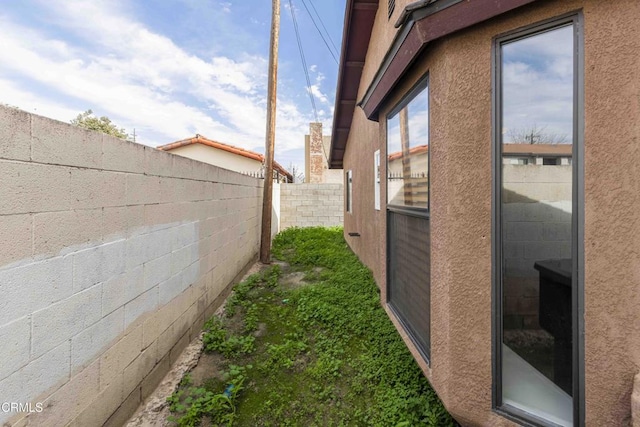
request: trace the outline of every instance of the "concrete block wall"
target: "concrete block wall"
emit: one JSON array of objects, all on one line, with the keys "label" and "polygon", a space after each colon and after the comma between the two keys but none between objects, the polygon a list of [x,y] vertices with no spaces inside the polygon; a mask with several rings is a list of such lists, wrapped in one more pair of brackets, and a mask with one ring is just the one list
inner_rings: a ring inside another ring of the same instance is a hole
[{"label": "concrete block wall", "polygon": [[344,199],[344,188],[342,184],[326,184],[282,184],[280,191],[280,207],[281,211],[280,222],[280,229],[283,230],[289,227],[330,226],[343,225]]},{"label": "concrete block wall", "polygon": [[539,272],[533,268],[536,261],[571,257],[571,188],[572,166],[503,165],[504,186],[502,215],[505,261],[505,313],[509,327],[526,328],[538,328],[539,294]]},{"label": "concrete block wall", "polygon": [[204,322],[216,310],[217,298],[237,274],[259,253],[261,181],[237,173],[13,109],[0,107],[0,305],[0,424],[43,426],[120,425],[155,387],[188,342],[199,333]]}]

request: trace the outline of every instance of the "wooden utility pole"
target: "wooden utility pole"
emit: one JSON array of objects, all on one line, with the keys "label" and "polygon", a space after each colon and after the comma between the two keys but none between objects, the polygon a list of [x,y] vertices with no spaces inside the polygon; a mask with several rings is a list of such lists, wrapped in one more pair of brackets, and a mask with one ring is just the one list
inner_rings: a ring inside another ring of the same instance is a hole
[{"label": "wooden utility pole", "polygon": [[265,168],[262,219],[260,261],[264,264],[269,264],[271,252],[271,230],[272,208],[273,172],[274,148],[275,134],[276,110],[277,75],[279,31],[280,23],[280,0],[272,0],[272,22],[271,29],[269,62],[266,137]]},{"label": "wooden utility pole", "polygon": [[402,160],[403,176],[404,201],[407,206],[413,206],[413,185],[411,177],[411,165],[410,150],[409,129],[408,106],[405,106],[399,113]]}]

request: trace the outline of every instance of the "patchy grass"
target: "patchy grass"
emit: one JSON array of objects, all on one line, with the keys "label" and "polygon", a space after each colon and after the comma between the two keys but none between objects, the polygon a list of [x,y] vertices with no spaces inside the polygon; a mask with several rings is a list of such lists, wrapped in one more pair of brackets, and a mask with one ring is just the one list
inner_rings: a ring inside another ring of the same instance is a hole
[{"label": "patchy grass", "polygon": [[238,284],[227,303],[224,318],[212,318],[205,326],[205,351],[219,354],[218,365],[210,367],[211,376],[196,384],[188,374],[177,391],[169,399],[174,422],[181,426],[216,425],[259,426],[417,426],[452,426],[456,425],[424,377],[380,305],[378,292],[370,272],[347,247],[340,228],[291,228],[278,235],[273,244],[273,256],[282,261]]}]

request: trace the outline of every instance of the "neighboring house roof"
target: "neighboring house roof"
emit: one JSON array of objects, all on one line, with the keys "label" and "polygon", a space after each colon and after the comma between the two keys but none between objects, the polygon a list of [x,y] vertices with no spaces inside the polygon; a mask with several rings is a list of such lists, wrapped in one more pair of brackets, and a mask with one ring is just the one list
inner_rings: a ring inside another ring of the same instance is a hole
[{"label": "neighboring house roof", "polygon": [[553,156],[572,157],[572,144],[539,144],[507,143],[502,146],[502,154],[508,156]]},{"label": "neighboring house roof", "polygon": [[[254,160],[264,163],[264,155],[245,149],[209,139],[197,133],[194,137],[185,139],[156,147],[158,150],[169,151],[182,147],[194,144],[201,144],[222,150]],[[275,161],[274,160],[273,168],[281,174],[286,176],[290,182],[293,182],[293,176],[288,171]]]},{"label": "neighboring house roof", "polygon": [[[423,153],[427,153],[428,151],[428,145],[422,145],[411,148],[410,147],[409,154],[409,156]],[[402,157],[402,151],[398,151],[388,155],[388,160],[390,161],[398,159]]]},{"label": "neighboring house roof", "polygon": [[407,5],[396,23],[398,31],[361,101],[356,99],[375,18],[378,0],[347,0],[341,54],[334,112],[331,151],[329,161],[329,168],[342,168],[344,154],[356,104],[361,106],[368,119],[377,121],[379,109],[391,91],[396,86],[428,44],[433,41],[529,3],[536,0],[420,0]]}]

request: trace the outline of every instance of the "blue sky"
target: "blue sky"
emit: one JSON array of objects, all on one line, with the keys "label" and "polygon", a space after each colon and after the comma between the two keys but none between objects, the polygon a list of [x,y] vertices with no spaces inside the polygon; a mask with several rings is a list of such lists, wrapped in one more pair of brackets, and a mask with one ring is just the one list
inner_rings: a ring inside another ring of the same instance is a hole
[{"label": "blue sky", "polygon": [[573,26],[566,26],[512,42],[503,45],[503,126],[504,142],[510,142],[510,133],[521,134],[533,128],[542,129],[546,134],[554,135],[558,138],[565,136],[567,144],[572,142],[573,132]]},{"label": "blue sky", "polygon": [[[91,109],[98,115],[105,115],[132,134],[135,127],[138,142],[154,146],[201,134],[216,140],[264,153],[265,135],[266,83],[271,13],[271,2],[267,0],[228,1],[212,0],[165,0],[152,2],[144,0],[6,0],[0,10],[0,102],[31,112],[67,122],[84,110]],[[278,105],[276,139],[276,160],[286,167],[291,163],[304,167],[304,136],[314,118],[296,42],[288,0],[281,0],[281,26],[278,83]],[[315,28],[301,0],[293,0],[319,117],[324,124],[325,135],[330,133],[337,75],[337,65]],[[340,48],[345,0],[304,0],[310,10],[315,6],[335,45]]]}]

